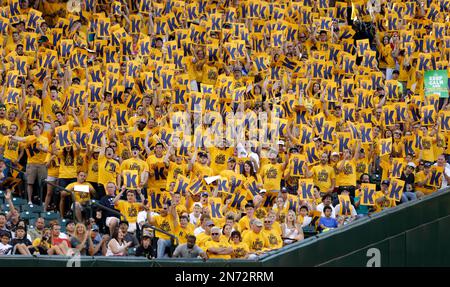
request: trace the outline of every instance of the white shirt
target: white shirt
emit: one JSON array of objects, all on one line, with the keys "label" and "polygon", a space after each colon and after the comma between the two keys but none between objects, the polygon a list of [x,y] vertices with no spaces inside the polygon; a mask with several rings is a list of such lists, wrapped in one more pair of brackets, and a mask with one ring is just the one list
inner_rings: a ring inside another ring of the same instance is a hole
[{"label": "white shirt", "polygon": [[201,227],[197,227],[194,231],[194,235],[197,236],[201,233],[203,233],[205,230],[200,226]]},{"label": "white shirt", "polygon": [[4,244],[0,242],[0,255],[10,255],[12,250],[12,246],[9,244],[4,245]]},{"label": "white shirt", "polygon": [[308,226],[311,222],[312,221],[312,217],[307,216],[306,215],[303,219],[302,227]]},{"label": "white shirt", "polygon": [[[324,204],[322,203],[318,205],[316,209],[318,211],[322,212],[322,217],[326,217],[325,216],[324,212],[323,214]],[[330,206],[332,209],[331,216],[332,218],[336,218],[335,208],[331,205]]]},{"label": "white shirt", "polygon": [[[143,211],[139,212],[137,217],[137,221],[140,227],[142,227],[147,221],[147,215],[148,215],[147,211]],[[158,213],[152,212],[151,213],[152,218],[153,216],[158,215]]]},{"label": "white shirt", "polygon": [[[450,164],[448,163],[446,163],[444,167],[444,171],[449,177],[450,175]],[[449,185],[444,175],[442,175],[442,181],[441,188],[444,188],[448,186]],[[434,166],[437,166],[437,163],[435,163]]]},{"label": "white shirt", "polygon": [[[353,205],[350,204],[351,217],[352,216],[356,216],[357,214],[356,210]],[[338,204],[335,206],[335,210],[336,214],[338,214],[339,216],[340,210],[340,204]]]},{"label": "white shirt", "polygon": [[194,212],[193,212],[189,214],[190,223],[196,226],[200,219],[201,215],[200,213],[199,216],[200,217],[195,217]]}]

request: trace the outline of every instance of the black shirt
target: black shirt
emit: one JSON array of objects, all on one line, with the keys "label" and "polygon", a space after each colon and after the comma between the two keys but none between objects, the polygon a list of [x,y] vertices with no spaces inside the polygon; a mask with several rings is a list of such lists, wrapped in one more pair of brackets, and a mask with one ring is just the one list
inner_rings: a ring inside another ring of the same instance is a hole
[{"label": "black shirt", "polygon": [[403,171],[400,179],[404,181],[405,181],[404,193],[406,190],[406,186],[407,184],[411,184],[414,189],[415,178],[414,174],[411,173],[410,175],[406,176],[404,172]]},{"label": "black shirt", "polygon": [[[110,209],[117,210],[114,208],[114,204],[113,202],[115,197],[110,195],[104,195],[106,196],[102,197],[100,201],[98,202],[102,205]],[[108,217],[118,217],[117,215],[107,210],[102,210],[102,214],[103,214],[105,218]]]}]

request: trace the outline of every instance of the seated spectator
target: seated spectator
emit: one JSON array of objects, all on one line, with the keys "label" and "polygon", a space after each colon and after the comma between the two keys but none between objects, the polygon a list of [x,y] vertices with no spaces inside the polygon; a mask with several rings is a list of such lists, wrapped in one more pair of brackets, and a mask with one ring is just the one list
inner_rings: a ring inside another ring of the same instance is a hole
[{"label": "seated spectator", "polygon": [[41,237],[43,232],[45,228],[45,222],[44,218],[41,217],[37,219],[36,220],[34,228],[29,229],[27,233],[31,237],[31,241],[33,241],[36,239]]},{"label": "seated spectator", "polygon": [[[339,218],[340,217],[343,222],[348,223],[352,221],[356,218],[357,214],[355,207],[349,202],[349,209],[347,210],[343,210],[343,208],[342,208],[340,203],[335,206],[335,211]],[[350,197],[350,193],[347,189],[343,189],[345,190],[342,190],[341,195],[346,195]]]},{"label": "seated spectator", "polygon": [[155,239],[154,241],[154,237],[153,232],[147,232],[149,231],[145,232],[144,231],[141,241],[140,245],[137,247],[135,255],[137,257],[145,257],[149,259],[153,259],[156,258],[157,254],[156,250],[157,246],[157,243]]},{"label": "seated spectator", "polygon": [[72,250],[75,252],[79,252],[80,255],[86,255],[89,247],[87,242],[88,240],[89,233],[87,232],[85,224],[79,223],[75,225],[75,232],[73,237],[72,235],[70,242],[71,242]]},{"label": "seated spectator", "polygon": [[339,225],[337,220],[331,216],[332,214],[332,208],[329,206],[325,206],[323,210],[324,216],[321,217],[319,222],[319,226],[322,232],[327,231],[331,229],[337,228],[338,226]]},{"label": "seated spectator", "polygon": [[189,235],[185,244],[182,244],[178,246],[177,247],[173,253],[173,258],[197,258],[199,257],[207,261],[208,257],[208,256],[200,247],[196,245],[196,237],[193,235]]},{"label": "seated spectator", "polygon": [[130,232],[129,231],[129,223],[126,221],[120,221],[119,225],[119,229],[125,234],[124,239],[125,242],[131,242],[130,248],[136,247],[139,245],[139,241],[137,239],[135,234]]},{"label": "seated spectator", "polygon": [[67,255],[69,254],[69,249],[71,248],[71,244],[69,240],[65,238],[60,237],[61,233],[61,227],[58,223],[54,223],[50,225],[51,231],[51,240],[50,240],[52,248],[55,248],[55,252],[58,254]]},{"label": "seated spectator", "polygon": [[322,198],[322,203],[320,203],[317,207],[317,211],[323,212],[322,213],[322,218],[325,214],[324,213],[324,207],[327,206],[331,208],[332,212],[331,211],[331,216],[332,218],[336,218],[336,215],[334,207],[332,205],[332,196],[329,194],[325,194]]},{"label": "seated spectator", "polygon": [[309,211],[308,206],[304,205],[301,205],[299,209],[299,223],[301,223],[301,227],[304,227],[310,225],[311,221],[312,221],[312,217],[309,216]]},{"label": "seated spectator", "polygon": [[0,256],[5,255],[10,255],[13,248],[13,246],[9,244],[10,240],[10,233],[4,231],[0,231]]},{"label": "seated spectator", "polygon": [[242,242],[242,240],[241,233],[238,231],[234,231],[231,233],[230,242],[233,249],[232,258],[241,259],[247,259],[249,255],[250,251],[249,247],[246,243]]},{"label": "seated spectator", "polygon": [[283,230],[282,236],[284,245],[292,244],[292,243],[303,240],[304,239],[303,230],[299,224],[297,222],[295,213],[293,210],[289,210],[284,222],[282,225],[282,232]]},{"label": "seated spectator", "polygon": [[26,231],[24,227],[20,226],[19,225],[16,229],[15,236],[16,237],[11,240],[11,244],[13,247],[13,254],[30,255],[32,255],[31,254],[28,248],[32,245],[32,243],[26,236]]},{"label": "seated spectator", "polygon": [[90,230],[87,243],[89,247],[88,251],[90,256],[103,256],[106,254],[107,250],[107,244],[109,240],[109,235],[106,234],[102,236],[99,232],[99,226],[95,225],[93,225]]},{"label": "seated spectator", "polygon": [[220,239],[221,233],[221,229],[218,227],[215,227],[211,228],[211,236],[212,240],[206,242],[205,244],[205,248],[208,255],[208,258],[230,259],[233,252],[233,248],[231,246],[228,242],[229,241],[221,241]]},{"label": "seated spectator", "polygon": [[121,229],[116,229],[113,234],[112,238],[107,245],[107,251],[105,255],[106,256],[127,256],[128,252],[128,248],[131,246],[132,242],[127,242],[124,240],[125,234]]}]

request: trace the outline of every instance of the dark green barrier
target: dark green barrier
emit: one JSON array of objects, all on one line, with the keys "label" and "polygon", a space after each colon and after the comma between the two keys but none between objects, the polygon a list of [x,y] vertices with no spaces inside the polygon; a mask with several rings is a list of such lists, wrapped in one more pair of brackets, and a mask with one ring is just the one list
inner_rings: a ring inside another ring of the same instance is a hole
[{"label": "dark green barrier", "polygon": [[[209,260],[205,263],[201,260],[174,260],[170,259],[148,260],[144,258],[128,257],[81,257],[78,264],[83,267],[185,267],[189,266],[198,267],[253,267],[264,266],[268,267],[277,266],[364,266],[368,265],[393,266],[450,266],[450,249],[447,244],[450,240],[450,188],[438,192],[424,199],[400,205],[396,208],[384,211],[373,216],[358,220],[352,224],[331,232],[318,235],[266,255],[258,261],[232,260]],[[70,258],[50,256],[29,257],[19,256],[1,256],[0,261],[0,267],[14,267],[18,266],[37,267],[61,267],[77,265],[73,260],[69,262]],[[374,260],[379,256],[379,260]]]}]

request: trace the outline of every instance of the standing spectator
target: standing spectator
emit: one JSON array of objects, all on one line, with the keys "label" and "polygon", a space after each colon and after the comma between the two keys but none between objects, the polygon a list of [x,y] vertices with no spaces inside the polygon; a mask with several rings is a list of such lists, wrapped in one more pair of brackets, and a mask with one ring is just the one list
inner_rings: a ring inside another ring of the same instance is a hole
[{"label": "standing spectator", "polygon": [[141,202],[137,202],[135,192],[132,190],[128,190],[126,193],[127,200],[122,200],[120,199],[123,193],[126,191],[125,186],[123,186],[121,192],[116,196],[114,200],[115,208],[119,210],[121,214],[125,216],[125,220],[129,223],[128,232],[135,233],[137,226],[137,218],[139,210],[144,209],[144,203],[145,199],[139,187],[136,192],[140,195]]},{"label": "standing spectator", "polygon": [[[101,222],[105,224],[109,231],[110,236],[112,236],[112,234],[118,225],[120,221],[120,219],[117,214],[113,212],[108,210],[104,210],[100,209],[102,214],[102,220]],[[115,210],[114,206],[115,208],[114,200],[116,196],[116,186],[114,182],[108,182],[106,186],[106,192],[107,194],[100,199],[100,205],[107,207],[108,209]],[[103,228],[104,233],[106,233],[106,228]]]},{"label": "standing spectator", "polygon": [[26,151],[28,156],[26,169],[27,173],[27,182],[28,204],[32,204],[33,185],[37,179],[38,184],[41,185],[43,180],[47,178],[47,174],[46,159],[47,153],[49,146],[49,142],[47,137],[42,136],[42,128],[41,124],[35,124],[32,129],[33,135],[25,137],[11,136],[9,137],[19,142],[23,142],[27,146]]},{"label": "standing spectator", "polygon": [[[163,204],[163,208],[160,215],[152,216],[149,213],[149,223],[169,233],[174,234],[178,227],[179,226],[178,217],[175,206],[171,205],[170,201],[167,203]],[[170,236],[161,233],[157,233],[157,237],[159,238],[158,243],[157,257],[160,258],[167,257],[166,248],[171,248],[172,244]]]},{"label": "standing spectator", "polygon": [[[401,203],[408,202],[408,201],[417,199],[417,197],[420,197],[424,195],[422,194],[416,194],[412,188],[414,186],[415,182],[415,178],[414,171],[416,167],[415,163],[411,162],[409,162],[403,172],[400,179],[404,181],[405,181],[405,186],[404,191],[402,195]],[[410,185],[411,187],[409,191],[407,189],[407,185]]]},{"label": "standing spectator", "polygon": [[194,226],[196,226],[200,223],[200,219],[202,210],[202,206],[200,203],[196,202],[195,202],[193,206],[193,212],[189,214],[190,223],[194,224]]}]

